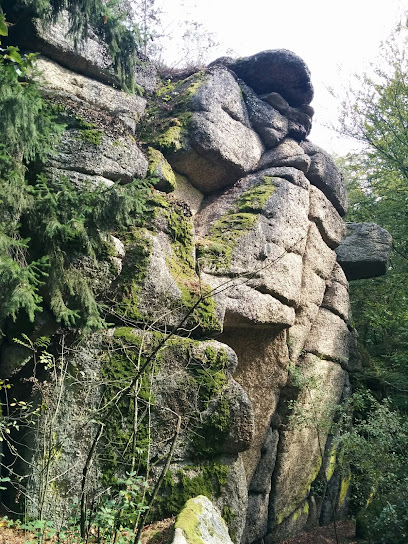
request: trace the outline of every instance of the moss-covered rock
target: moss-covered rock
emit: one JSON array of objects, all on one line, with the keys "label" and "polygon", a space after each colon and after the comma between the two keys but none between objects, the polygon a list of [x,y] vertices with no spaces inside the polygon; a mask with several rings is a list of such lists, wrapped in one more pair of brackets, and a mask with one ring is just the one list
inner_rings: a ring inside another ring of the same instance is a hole
[{"label": "moss-covered rock", "polygon": [[161,152],[149,146],[147,155],[148,157],[148,174],[153,178],[157,178],[157,180],[154,184],[154,187],[159,190],[168,193],[173,192],[176,188],[176,177],[170,165]]}]

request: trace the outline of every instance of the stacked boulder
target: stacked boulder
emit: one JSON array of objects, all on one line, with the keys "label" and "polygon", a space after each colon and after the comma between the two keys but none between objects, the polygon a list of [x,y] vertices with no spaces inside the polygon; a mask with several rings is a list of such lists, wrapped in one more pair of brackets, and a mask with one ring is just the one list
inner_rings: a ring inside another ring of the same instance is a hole
[{"label": "stacked boulder", "polygon": [[[149,379],[149,396],[145,391],[142,404],[154,397],[150,426],[149,463],[155,465],[150,478],[157,478],[176,428],[175,417],[182,418],[167,481],[162,489],[156,516],[179,513],[185,500],[196,493],[210,496],[227,519],[234,542],[272,544],[318,521],[327,510],[326,488],[340,507],[345,501],[348,480],[337,475],[327,417],[349,392],[348,373],[360,368],[355,351],[356,334],[351,323],[347,280],[385,272],[391,241],[388,235],[376,227],[353,226],[345,239],[346,190],[341,174],[328,154],[308,140],[313,116],[313,89],[308,68],[300,58],[286,50],[266,51],[241,60],[219,59],[203,71],[158,87],[150,97],[128,96],[114,87],[102,58],[96,59],[85,46],[79,50],[58,35],[33,24],[31,42],[46,55],[40,58],[43,93],[62,109],[67,128],[44,172],[51,177],[66,176],[80,188],[84,181],[106,186],[152,175],[155,191],[148,220],[131,231],[110,233],[113,250],[100,292],[117,317],[116,326],[92,336],[87,345],[66,355],[66,386],[50,377],[46,388],[37,387],[33,399],[46,394],[49,405],[57,404],[59,412],[52,421],[57,451],[46,468],[53,490],[46,498],[40,494],[43,460],[42,441],[50,421],[40,417],[35,432],[26,434],[22,443],[29,452],[29,463],[21,467],[33,505],[28,509],[33,516],[36,508],[62,519],[74,495],[78,494],[84,464],[96,429],[94,415],[100,408],[108,376],[114,384],[127,361],[136,364],[165,340]],[[15,350],[7,338],[0,348],[2,378],[22,379],[28,355]],[[95,482],[109,464],[111,443],[101,440],[100,462],[95,465]],[[131,440],[133,422],[118,409],[122,436]],[[362,266],[355,245],[363,231],[368,264]],[[138,81],[151,92],[154,78],[142,75]],[[104,422],[113,433],[113,422]],[[177,538],[183,539],[181,523]],[[316,494],[315,484],[324,481]]]}]

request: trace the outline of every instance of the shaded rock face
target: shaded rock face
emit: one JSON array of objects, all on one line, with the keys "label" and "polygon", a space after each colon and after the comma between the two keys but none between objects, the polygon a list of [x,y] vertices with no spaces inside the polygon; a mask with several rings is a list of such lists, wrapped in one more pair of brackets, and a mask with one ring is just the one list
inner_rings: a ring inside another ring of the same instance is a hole
[{"label": "shaded rock face", "polygon": [[336,250],[338,260],[345,272],[348,279],[352,280],[368,278],[384,275],[386,273],[389,262],[389,256],[392,245],[392,239],[389,233],[384,229],[373,223],[347,223],[347,236]]},{"label": "shaded rock face", "polygon": [[265,51],[244,59],[229,64],[230,69],[233,71],[258,94],[267,94],[273,92],[279,93],[291,105],[295,107],[310,103],[313,97],[313,87],[310,78],[310,73],[304,61],[292,52],[284,49],[282,50],[275,50]]},{"label": "shaded rock face", "polygon": [[[223,60],[203,72],[160,88],[151,99],[128,97],[87,68],[88,53],[82,48],[65,57],[62,68],[57,54],[40,59],[46,75],[41,84],[44,94],[62,107],[67,129],[44,170],[49,177],[67,176],[80,190],[84,183],[108,186],[152,175],[156,189],[149,200],[148,216],[137,227],[107,234],[111,249],[100,267],[100,298],[114,311],[115,321],[107,331],[93,333],[79,350],[73,342],[67,354],[62,348],[72,331],[58,331],[52,318],[32,326],[36,336],[52,333],[59,372],[38,376],[30,393],[26,380],[32,357],[22,346],[13,351],[11,334],[0,347],[0,372],[19,384],[19,397],[54,407],[48,478],[57,483],[44,495],[44,442],[50,422],[47,413],[41,414],[31,432],[18,437],[24,450],[18,464],[31,502],[24,507],[34,518],[40,510],[62,522],[74,497],[79,495],[83,468],[101,417],[106,429],[99,442],[87,489],[90,500],[111,484],[109,477],[121,475],[137,466],[150,485],[158,480],[173,440],[175,444],[168,473],[153,513],[157,518],[179,513],[186,499],[198,494],[208,495],[226,519],[234,543],[278,542],[321,518],[329,522],[327,498],[315,495],[315,486],[324,473],[332,494],[339,493],[339,475],[332,467],[333,455],[327,422],[348,391],[348,373],[359,368],[349,307],[348,280],[384,272],[391,243],[386,232],[372,225],[351,225],[345,239],[346,192],[342,178],[330,156],[306,139],[311,129],[313,89],[308,69],[300,58],[286,50],[268,51],[237,61]],[[219,515],[202,497],[197,505],[204,542],[230,541]],[[135,395],[120,396],[146,362],[145,374],[133,384]],[[174,542],[191,542],[181,522]],[[55,50],[66,48],[65,42],[54,34]],[[132,458],[128,449],[133,440],[138,447]],[[112,398],[116,399],[115,410],[105,411]],[[96,124],[89,134],[84,120]]]}]

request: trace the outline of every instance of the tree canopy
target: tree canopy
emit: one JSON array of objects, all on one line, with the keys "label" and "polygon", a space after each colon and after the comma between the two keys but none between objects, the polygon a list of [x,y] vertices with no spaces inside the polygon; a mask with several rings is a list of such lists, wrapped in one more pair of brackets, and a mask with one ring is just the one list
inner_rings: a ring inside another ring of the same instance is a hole
[{"label": "tree canopy", "polygon": [[[369,391],[370,402],[360,406],[355,413],[352,445],[350,458],[356,475],[354,498],[358,508],[364,507],[358,517],[362,536],[372,539],[386,538],[387,542],[405,542],[408,531],[408,521],[405,514],[408,491],[406,473],[406,455],[401,447],[407,441],[407,430],[402,423],[408,411],[408,88],[408,27],[400,24],[382,48],[380,59],[370,72],[359,76],[355,87],[350,90],[342,108],[341,123],[343,133],[356,139],[363,145],[362,150],[339,160],[348,185],[350,204],[347,220],[375,222],[389,231],[393,237],[393,249],[387,276],[351,282],[350,293],[354,322],[359,334],[360,350],[363,361],[363,372],[354,378],[354,389],[364,392]],[[402,462],[397,469],[392,463],[388,467],[385,455]],[[382,477],[372,477],[378,466],[382,466]],[[392,438],[390,432],[393,420],[399,421]]]}]

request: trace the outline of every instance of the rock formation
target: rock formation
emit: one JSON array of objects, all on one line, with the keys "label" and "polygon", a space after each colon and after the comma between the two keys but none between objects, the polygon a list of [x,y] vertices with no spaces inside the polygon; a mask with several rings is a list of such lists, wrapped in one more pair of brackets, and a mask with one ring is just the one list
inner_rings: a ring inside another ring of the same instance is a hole
[{"label": "rock formation", "polygon": [[[101,420],[104,425],[86,487],[89,498],[110,485],[113,477],[135,468],[150,482],[157,481],[174,437],[176,448],[152,515],[158,518],[180,512],[187,498],[207,494],[227,521],[233,542],[274,544],[310,525],[331,519],[326,489],[340,508],[346,499],[348,480],[337,473],[327,418],[349,392],[348,374],[359,368],[349,307],[348,280],[385,273],[391,241],[386,233],[374,225],[350,225],[346,228],[347,197],[343,179],[330,156],[308,140],[313,114],[313,89],[307,67],[299,57],[286,50],[268,51],[237,61],[222,59],[190,77],[157,84],[154,93],[132,97],[115,88],[104,58],[91,38],[77,50],[58,25],[58,33],[34,21],[25,35],[15,28],[15,42],[40,52],[41,85],[45,96],[60,107],[67,130],[43,170],[52,179],[67,177],[81,190],[85,183],[108,187],[151,175],[155,189],[141,226],[107,234],[110,247],[105,261],[88,267],[99,286],[100,298],[111,310],[108,329],[91,333],[78,345],[76,331],[61,329],[49,311],[36,320],[32,338],[51,334],[58,371],[42,370],[33,377],[32,357],[23,346],[12,344],[17,328],[10,325],[0,353],[1,377],[11,379],[20,398],[46,407],[29,430],[15,434],[20,454],[13,466],[27,497],[26,509],[34,517],[39,511],[62,522],[73,499],[81,494],[81,476]],[[147,68],[137,81],[151,92],[154,78]],[[91,122],[99,137],[89,134],[83,120]],[[146,371],[134,384],[132,380],[146,362]],[[22,503],[18,489],[9,502]],[[119,393],[131,383],[133,387],[124,398]],[[14,451],[8,451],[6,465],[15,459]],[[186,539],[178,530],[175,543]],[[137,450],[130,451],[135,437]]]}]

